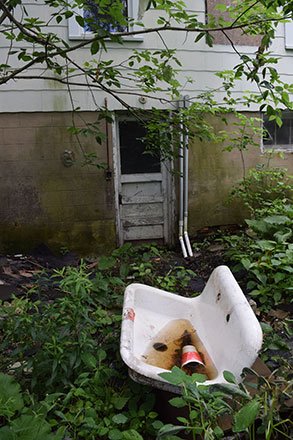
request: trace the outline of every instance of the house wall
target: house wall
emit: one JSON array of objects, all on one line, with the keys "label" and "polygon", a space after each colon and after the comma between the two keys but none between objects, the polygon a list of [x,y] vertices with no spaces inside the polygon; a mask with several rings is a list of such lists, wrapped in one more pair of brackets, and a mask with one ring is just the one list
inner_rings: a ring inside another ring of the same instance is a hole
[{"label": "house wall", "polygon": [[[269,155],[261,152],[260,147],[251,147],[247,150],[243,152],[244,164],[244,168],[239,150],[227,151],[223,151],[225,144],[216,144],[209,142],[202,142],[194,140],[189,144],[189,230],[192,236],[198,229],[208,226],[224,225],[242,223],[247,213],[242,209],[240,204],[234,201],[228,204],[228,197],[234,185],[243,179],[244,173],[247,174],[248,170],[262,164],[272,167],[286,168],[292,176],[293,170],[293,154],[289,152],[281,155],[279,154]],[[225,130],[228,132],[236,129],[233,125],[235,118],[233,115],[227,115],[227,125],[222,125],[219,121],[214,123],[216,130]],[[260,144],[260,139],[254,139]],[[249,113],[249,117],[254,115]],[[257,117],[257,112],[254,116]]]},{"label": "house wall", "polygon": [[[113,180],[106,180],[104,171],[92,165],[82,166],[83,154],[76,138],[68,133],[67,127],[72,126],[72,113],[8,113],[0,115],[0,250],[10,252],[28,250],[42,242],[59,252],[63,247],[83,254],[104,252],[107,247],[113,248],[116,243],[115,221],[113,199]],[[106,145],[99,146],[94,140],[82,139],[84,151],[97,154],[99,162],[107,163],[107,152]],[[62,155],[65,150],[72,151],[75,161],[71,167],[63,166]],[[94,121],[95,115],[86,112],[81,116],[88,121]],[[81,121],[77,119],[77,124],[82,126]]]},{"label": "house wall", "polygon": [[[91,166],[82,166],[82,152],[76,138],[68,133],[67,127],[72,125],[72,105],[81,109],[80,116],[87,121],[95,120],[96,104],[104,105],[105,92],[98,91],[90,92],[82,87],[72,86],[69,93],[67,86],[40,77],[40,79],[25,79],[13,81],[1,87],[0,118],[0,252],[29,250],[41,242],[58,251],[63,247],[83,254],[104,252],[116,245],[115,210],[113,177],[107,181],[104,171]],[[238,206],[226,206],[226,199],[232,185],[242,177],[241,159],[238,152],[222,152],[222,145],[194,142],[190,143],[190,165],[189,200],[190,208],[189,227],[191,234],[203,226],[233,223],[243,220]],[[194,34],[165,32],[164,36],[165,42],[170,48],[177,48],[182,67],[179,77],[184,87],[184,94],[194,97],[211,86],[216,88],[221,84],[215,73],[221,70],[231,69],[239,60],[232,48],[219,38],[214,48],[209,48],[203,39],[194,46]],[[108,44],[108,52],[101,55],[103,59],[115,59],[116,63],[125,60],[133,49],[154,49],[163,47],[163,43],[157,34],[149,34],[141,41],[126,41],[124,46]],[[285,49],[284,36],[284,24],[278,27],[276,38],[271,48],[272,54],[280,57],[278,68],[284,81],[293,82],[293,51]],[[139,96],[122,94],[123,99],[130,105],[149,110],[152,106],[166,108],[168,104],[148,96],[145,104],[140,103]],[[82,138],[82,146],[88,153],[95,152],[101,162],[107,162],[107,149],[105,143],[101,147],[91,138]],[[33,15],[45,20],[49,18],[49,10],[42,1],[37,2],[26,0],[28,13],[33,7]],[[237,50],[241,53],[253,54],[256,50],[255,40],[244,40],[238,35]],[[245,155],[247,169],[265,159],[259,149],[254,148]],[[188,0],[189,10],[197,12],[201,20],[205,20],[204,0]],[[68,22],[63,22],[58,25],[50,22],[52,32],[58,31],[59,35],[68,41]],[[74,151],[76,161],[72,167],[65,167],[60,156],[66,150]],[[293,169],[293,154],[287,153],[284,160],[276,159],[270,163]],[[252,84],[239,81],[233,95],[238,97],[245,91],[253,88]],[[0,35],[0,57],[5,60],[10,43]],[[89,49],[83,48],[74,55],[77,62],[91,58]],[[159,12],[147,11],[144,18],[145,24],[150,25]],[[121,104],[108,96],[108,107],[112,110],[122,110]],[[43,65],[30,70],[30,75],[44,75]],[[216,96],[220,101],[223,93],[217,92]],[[82,120],[77,117],[77,123],[82,125]],[[188,76],[193,82],[185,82]],[[112,150],[108,158],[111,162]],[[13,61],[13,54],[8,61]]]},{"label": "house wall", "polygon": [[[161,33],[165,43],[170,49],[176,48],[178,57],[182,65],[180,69],[179,78],[184,87],[184,94],[195,97],[204,90],[220,87],[222,81],[214,75],[218,71],[232,69],[239,61],[239,57],[225,39],[217,33],[216,44],[211,48],[206,44],[204,38],[195,44],[194,40],[197,34],[181,32],[168,32]],[[39,65],[30,70],[30,74],[39,76],[40,79],[24,79],[11,82],[1,87],[0,112],[7,112],[68,111],[72,110],[72,103],[66,86],[48,79],[42,79],[45,74],[43,65]],[[89,48],[82,48],[70,56],[79,63],[90,59],[115,60],[115,64],[126,60],[134,48],[138,50],[164,48],[164,44],[158,35],[154,33],[145,35],[141,41],[126,41],[123,46],[113,43],[107,43],[108,52],[103,51],[94,56],[90,55]],[[292,82],[293,72],[293,50],[285,49],[285,24],[279,24],[275,39],[271,47],[271,56],[279,56],[278,68],[282,79],[288,82]],[[78,106],[85,111],[96,110],[96,104],[101,105],[105,96],[104,92],[98,90],[94,91],[94,100],[89,90],[73,84],[70,88],[74,106]],[[133,94],[120,96],[129,104],[146,110],[153,106],[165,108],[169,105],[154,98],[166,97],[164,93],[156,93],[154,97],[150,96],[145,104],[139,103],[139,96]],[[23,0],[28,13],[47,21],[53,11],[42,1]],[[241,37],[237,31],[236,40],[237,52],[253,55],[257,49],[255,38]],[[189,11],[196,13],[201,21],[205,21],[205,0],[185,0]],[[79,42],[68,38],[68,21],[64,20],[58,26],[54,21],[50,21],[50,31],[55,32],[71,44]],[[244,91],[257,89],[249,82],[243,81],[237,81],[234,96],[241,96]],[[143,21],[146,26],[153,26],[155,18],[161,15],[160,11],[149,10],[144,14]],[[6,60],[10,42],[0,35],[0,58]],[[108,105],[111,110],[122,110],[122,104],[108,96]],[[10,55],[8,62],[18,63],[15,55]],[[207,0],[210,11],[216,0]],[[127,82],[123,80],[123,92],[128,91]],[[215,96],[220,100],[223,96],[223,92],[218,91]],[[187,82],[188,77],[193,82]],[[134,93],[139,90],[131,89]],[[77,79],[82,82],[82,77]]]},{"label": "house wall", "polygon": [[[0,114],[0,252],[27,251],[42,243],[57,251],[64,249],[70,249],[82,254],[99,254],[116,247],[115,198],[113,185],[114,175],[107,181],[105,169],[99,169],[93,165],[83,166],[83,152],[96,153],[99,163],[104,163],[112,171],[112,140],[109,136],[109,158],[107,154],[107,146],[105,142],[100,146],[93,139],[81,137],[83,151],[73,135],[69,133],[67,127],[72,126],[72,113],[48,113],[20,113]],[[243,221],[244,215],[237,204],[226,204],[231,187],[243,177],[242,161],[238,151],[223,152],[224,145],[201,142],[193,140],[189,146],[189,229],[191,237],[201,227],[231,224]],[[244,153],[246,170],[260,163],[267,163],[267,156],[261,154],[260,148],[254,147]],[[276,157],[270,160],[270,165],[284,167],[293,172],[293,153],[284,153],[284,158]],[[66,151],[73,152],[74,164],[69,167],[64,166],[62,155]],[[95,115],[91,112],[82,112],[76,122],[82,127],[82,120],[95,121]],[[232,116],[228,116],[228,125],[224,127],[215,123],[216,129],[232,129],[234,120]],[[101,130],[106,131],[103,125]]]}]

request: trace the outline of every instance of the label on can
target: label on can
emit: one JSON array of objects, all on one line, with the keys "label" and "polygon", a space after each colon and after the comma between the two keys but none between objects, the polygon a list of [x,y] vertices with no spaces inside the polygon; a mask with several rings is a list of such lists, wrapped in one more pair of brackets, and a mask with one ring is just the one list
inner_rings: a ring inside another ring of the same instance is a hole
[{"label": "label on can", "polygon": [[192,362],[194,362],[204,365],[204,363],[199,353],[195,350],[191,351],[188,351],[182,354],[182,364],[180,365],[184,366]]}]

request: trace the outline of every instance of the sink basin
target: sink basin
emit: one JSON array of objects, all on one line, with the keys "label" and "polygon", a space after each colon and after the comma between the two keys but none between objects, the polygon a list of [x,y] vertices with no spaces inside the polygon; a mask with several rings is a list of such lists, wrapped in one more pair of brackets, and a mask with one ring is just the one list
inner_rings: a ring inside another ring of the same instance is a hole
[{"label": "sink basin", "polygon": [[[171,369],[170,362],[164,366],[149,363],[148,355],[153,346],[166,351],[162,356],[166,356],[169,336],[171,327],[183,322],[190,323],[205,350],[208,361],[214,365],[214,372],[205,383],[209,384],[226,382],[222,373],[227,370],[233,373],[238,381],[241,382],[241,373],[244,367],[250,367],[256,359],[262,344],[262,331],[259,323],[247,300],[229,268],[225,266],[219,266],[212,273],[204,289],[200,295],[194,298],[187,298],[146,285],[135,283],[128,286],[125,290],[121,334],[120,352],[123,360],[129,368],[129,374],[136,381],[159,388],[175,392],[174,386],[162,379],[158,374]],[[162,343],[164,329],[166,329],[165,339]]]}]

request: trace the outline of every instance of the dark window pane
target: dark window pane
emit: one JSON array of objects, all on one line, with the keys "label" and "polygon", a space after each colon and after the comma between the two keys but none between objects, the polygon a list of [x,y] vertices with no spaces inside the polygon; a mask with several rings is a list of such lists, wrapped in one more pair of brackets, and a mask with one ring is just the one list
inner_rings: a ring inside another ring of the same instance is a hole
[{"label": "dark window pane", "polygon": [[278,145],[282,145],[289,144],[290,142],[290,120],[286,119],[284,121],[283,119],[283,124],[281,127],[277,127],[276,130],[276,144]]},{"label": "dark window pane", "polygon": [[[105,13],[105,11],[101,11],[101,9],[98,5],[94,0],[86,0],[86,6],[84,9],[84,17],[86,21],[84,28],[84,32],[96,32],[101,28],[106,31],[111,32],[122,32],[127,30],[127,26],[122,26],[120,22],[115,23],[109,14]],[[123,8],[123,14],[126,18],[128,14],[127,7],[127,0],[122,0]]]},{"label": "dark window pane", "polygon": [[266,130],[266,132],[264,134],[263,144],[266,145],[274,145],[275,143],[275,130],[276,126],[275,122],[271,121],[266,121],[265,119],[264,123],[264,127]]},{"label": "dark window pane", "polygon": [[146,134],[146,130],[144,126],[135,121],[119,121],[119,128],[120,151],[121,165],[121,174],[151,173],[160,172],[161,168],[159,158],[152,155],[145,151],[145,143],[141,140]]}]

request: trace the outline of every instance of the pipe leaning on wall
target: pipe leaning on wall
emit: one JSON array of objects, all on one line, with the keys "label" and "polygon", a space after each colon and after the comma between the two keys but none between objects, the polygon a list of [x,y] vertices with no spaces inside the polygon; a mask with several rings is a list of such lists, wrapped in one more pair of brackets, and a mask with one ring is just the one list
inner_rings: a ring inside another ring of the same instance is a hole
[{"label": "pipe leaning on wall", "polygon": [[[180,200],[179,207],[179,239],[184,259],[188,256],[192,257],[193,255],[188,233],[188,134],[183,132],[183,122],[181,119],[180,128],[180,136],[179,159],[179,170],[180,174],[179,195]],[[185,95],[179,102],[179,108],[187,108],[188,103]]]},{"label": "pipe leaning on wall", "polygon": [[179,156],[179,240],[183,256],[185,259],[188,256],[183,236],[184,226],[184,170],[184,151],[183,144],[184,140],[183,135],[183,125],[184,124],[180,123],[180,133]]}]

